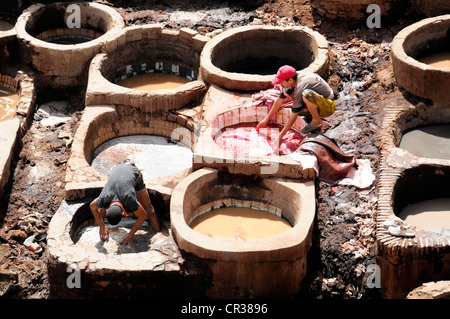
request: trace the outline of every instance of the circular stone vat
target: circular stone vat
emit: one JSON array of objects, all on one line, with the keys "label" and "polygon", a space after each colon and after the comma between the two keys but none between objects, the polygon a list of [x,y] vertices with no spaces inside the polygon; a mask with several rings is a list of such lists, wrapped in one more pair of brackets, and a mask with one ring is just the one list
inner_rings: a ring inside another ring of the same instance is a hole
[{"label": "circular stone vat", "polygon": [[[302,280],[306,273],[306,258],[311,242],[312,227],[315,213],[315,200],[314,185],[313,181],[301,182],[296,180],[267,178],[259,180],[250,180],[244,176],[223,174],[214,169],[204,168],[194,172],[179,183],[173,191],[170,206],[172,233],[179,248],[186,252],[200,257],[212,274],[212,285],[207,291],[208,296],[214,298],[232,298],[283,297],[295,295],[300,289]],[[238,207],[241,206],[270,212],[286,219],[293,226],[289,230],[267,238],[237,241],[233,239],[214,238],[195,231],[189,225],[194,218],[207,211],[224,207]]]},{"label": "circular stone vat", "polygon": [[450,123],[445,124],[438,124],[419,127],[404,132],[399,143],[399,147],[408,151],[418,157],[435,158],[450,160],[450,137]]},{"label": "circular stone vat", "polygon": [[450,67],[434,67],[419,61],[423,58],[434,53],[450,52],[450,15],[443,15],[425,19],[409,26],[400,31],[395,37],[392,43],[392,61],[395,75],[399,85],[409,92],[420,97],[430,99],[434,102],[439,104],[450,105],[448,97],[447,91],[450,86]]},{"label": "circular stone vat", "polygon": [[108,175],[111,169],[117,164],[125,160],[129,160],[135,163],[145,177],[149,180],[169,176],[192,167],[192,152],[189,146],[184,145],[182,142],[174,141],[167,137],[151,135],[132,135],[115,138],[105,142],[95,149],[92,158],[91,166],[95,168],[98,172],[104,175]]},{"label": "circular stone vat", "polygon": [[[304,152],[293,152],[300,142],[298,133],[306,124],[302,117],[298,117],[291,129],[285,136],[279,150],[283,156],[278,156],[272,143],[281,131],[281,127],[290,118],[290,108],[283,108],[278,112],[270,128],[261,129],[261,134],[256,133],[255,125],[267,116],[267,107],[246,106],[236,108],[211,116],[211,121],[206,120],[195,145],[194,156],[194,170],[203,167],[209,167],[227,171],[234,174],[310,179],[315,179],[316,159],[311,154]],[[245,132],[248,136],[239,135],[232,133],[236,128]],[[254,141],[245,141],[249,136]]]},{"label": "circular stone vat", "polygon": [[[86,97],[86,105],[115,104],[124,105],[139,108],[146,112],[153,113],[184,107],[189,103],[199,99],[206,91],[206,86],[199,76],[200,53],[207,39],[196,32],[185,28],[178,31],[165,30],[159,25],[145,25],[125,28],[117,41],[107,45],[109,53],[97,55],[93,60],[90,67],[90,75]],[[136,85],[146,86],[156,79],[156,75],[163,77],[175,77],[183,81],[174,87],[168,86],[167,80],[162,79],[157,89],[144,89]],[[129,85],[125,82],[138,81]]]},{"label": "circular stone vat", "polygon": [[[391,169],[382,171],[380,175],[380,184],[377,221],[377,248],[378,252],[377,261],[382,274],[381,281],[381,290],[385,298],[405,298],[409,291],[426,282],[433,281],[446,280],[450,271],[450,234],[447,229],[449,214],[444,212],[436,212],[431,209],[431,213],[419,212],[415,217],[419,217],[419,221],[416,225],[406,222],[416,235],[412,237],[392,236],[383,225],[384,220],[398,219],[400,217],[406,218],[401,214],[409,206],[434,203],[450,199],[450,166],[431,162],[426,164],[416,164],[409,168],[399,170]],[[439,215],[437,221],[433,215]],[[429,227],[430,222],[436,223]],[[448,210],[448,206],[443,208]]]},{"label": "circular stone vat", "polygon": [[0,85],[0,122],[8,120],[15,116],[17,107],[20,99],[19,94],[19,83],[10,77],[1,76]]},{"label": "circular stone vat", "polygon": [[329,64],[328,43],[322,35],[306,27],[247,26],[228,30],[218,35],[209,41],[202,52],[200,74],[205,81],[228,89],[243,90],[249,91],[265,89],[272,87],[271,81],[280,66],[287,64],[294,66],[297,70],[305,70],[323,75],[327,69]]},{"label": "circular stone vat", "polygon": [[31,65],[47,79],[46,84],[56,88],[84,85],[87,83],[87,74],[89,63],[94,56],[104,48],[105,43],[115,38],[118,31],[124,27],[124,23],[120,14],[110,7],[95,3],[81,2],[65,3],[61,2],[47,5],[37,4],[31,6],[21,14],[16,23],[17,36],[19,40],[21,57],[25,61],[30,61]]},{"label": "circular stone vat", "polygon": [[169,200],[172,190],[178,182],[192,171],[192,156],[194,145],[193,118],[173,113],[161,116],[152,116],[138,109],[121,106],[109,106],[103,105],[86,107],[73,140],[71,154],[68,162],[66,174],[66,200],[72,200],[97,196],[103,187],[111,168],[122,161],[127,159],[135,162],[138,167],[142,170],[144,181],[150,192],[152,200],[156,197],[165,199],[166,206],[154,207],[159,214],[169,215]]},{"label": "circular stone vat", "polygon": [[149,298],[197,296],[200,285],[196,276],[186,276],[180,272],[180,266],[182,259],[178,249],[167,229],[157,232],[153,231],[146,221],[136,233],[131,243],[127,245],[119,244],[123,237],[135,223],[136,219],[130,218],[125,218],[116,226],[107,225],[110,230],[110,238],[108,242],[101,241],[98,234],[98,226],[93,226],[93,216],[89,207],[92,198],[75,201],[63,201],[59,209],[53,216],[48,228],[47,244],[48,254],[48,274],[50,286],[50,298]]},{"label": "circular stone vat", "polygon": [[393,208],[394,214],[411,222],[411,226],[416,226],[421,231],[431,232],[430,237],[436,234],[444,236],[450,236],[450,167],[441,167],[422,165],[412,169],[406,170],[403,176],[397,182],[394,189],[393,198]]}]

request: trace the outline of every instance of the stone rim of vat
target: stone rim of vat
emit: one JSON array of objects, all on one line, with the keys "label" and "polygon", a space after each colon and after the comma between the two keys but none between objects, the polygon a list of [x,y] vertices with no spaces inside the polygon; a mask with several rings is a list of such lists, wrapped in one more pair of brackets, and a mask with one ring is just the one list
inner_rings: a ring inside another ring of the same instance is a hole
[{"label": "stone rim of vat", "polygon": [[[413,50],[421,50],[420,45],[427,44],[420,40],[428,41],[445,38],[450,28],[450,14],[427,18],[413,24],[403,29],[394,37],[391,47],[391,54],[393,67],[395,76],[399,85],[409,92],[420,97],[430,99],[434,102],[436,102],[449,106],[450,102],[447,95],[447,90],[450,85],[450,68],[441,68],[430,66],[417,60],[412,55],[420,54],[425,52],[416,52]],[[431,40],[430,36],[435,36]]]},{"label": "stone rim of vat", "polygon": [[329,58],[328,43],[325,37],[319,33],[303,26],[286,27],[268,26],[245,26],[228,30],[212,38],[205,46],[201,55],[201,59],[200,74],[205,81],[212,84],[216,84],[222,87],[233,90],[244,90],[249,91],[266,89],[272,87],[271,81],[274,75],[268,75],[248,74],[233,72],[228,72],[218,67],[213,63],[213,59],[215,47],[223,42],[230,41],[234,39],[241,39],[256,32],[277,32],[281,33],[296,32],[310,41],[310,46],[313,51],[314,58],[307,67],[302,70],[324,75],[328,68],[329,62]]},{"label": "stone rim of vat", "polygon": [[[184,211],[186,202],[192,187],[195,191],[199,187],[216,183],[221,184],[218,180],[218,171],[210,168],[202,168],[191,174],[180,182],[173,191],[170,206],[171,227],[173,236],[180,249],[202,258],[226,261],[258,262],[267,261],[294,260],[306,255],[310,245],[310,237],[315,214],[315,194],[313,181],[295,181],[267,178],[262,181],[263,186],[277,191],[279,196],[294,192],[298,197],[299,205],[301,209],[300,216],[290,216],[290,218],[299,218],[295,221],[291,220],[284,213],[283,215],[291,224],[293,228],[280,234],[267,238],[241,242],[208,237],[193,230],[187,223]],[[308,201],[307,197],[313,199]]]},{"label": "stone rim of vat", "polygon": [[[204,116],[195,146],[194,152],[193,165],[194,169],[205,167],[215,168],[237,174],[293,178],[316,179],[316,172],[314,167],[302,167],[299,162],[289,156],[241,156],[225,149],[216,144],[213,138],[216,131],[231,125],[239,123],[258,122],[262,120],[267,114],[267,106],[261,106],[249,105],[244,102],[249,101],[249,97],[241,96],[222,90],[215,85],[211,85],[207,94],[205,101]],[[289,117],[290,112],[290,108],[284,108],[277,113],[275,124],[282,124],[286,122]],[[293,130],[300,131],[305,123],[299,116],[293,126]]]},{"label": "stone rim of vat", "polygon": [[450,165],[450,160],[438,158],[422,157],[413,154],[407,150],[400,148],[400,141],[405,132],[415,128],[431,125],[445,124],[450,123],[450,109],[442,105],[435,105],[431,106],[420,103],[414,108],[401,108],[390,105],[385,108],[386,115],[379,134],[379,138],[383,141],[383,147],[387,152],[386,159],[390,167],[402,167],[407,168],[411,166],[411,163],[434,163]]},{"label": "stone rim of vat", "polygon": [[[192,49],[192,56],[200,56],[200,53],[208,39],[195,31],[187,28],[183,28],[177,31],[169,30],[164,30],[160,24],[148,24],[150,25],[133,26],[124,28],[116,40],[110,43],[106,43],[106,53],[97,54],[93,59],[89,68],[89,78],[86,93],[86,105],[111,104],[117,104],[128,105],[139,108],[147,112],[167,111],[171,109],[176,109],[185,106],[189,103],[200,98],[206,92],[206,85],[200,77],[197,79],[184,84],[174,89],[147,91],[141,91],[128,88],[119,85],[107,79],[104,74],[104,68],[110,68],[110,64],[119,60],[118,55],[120,55],[119,48],[138,41],[153,41],[160,39],[167,41],[174,41],[181,44],[188,44]],[[127,64],[133,64],[129,56],[124,59],[129,60],[123,65],[116,65],[116,67],[123,67]],[[188,66],[195,70],[196,66]],[[157,62],[155,57],[153,61],[146,62]],[[154,54],[150,50],[149,55]],[[179,64],[183,64],[182,60]]]},{"label": "stone rim of vat", "polygon": [[[380,165],[380,171],[377,185],[378,193],[376,224],[376,243],[378,251],[377,262],[383,275],[381,277],[381,286],[383,295],[388,298],[405,298],[407,293],[424,281],[441,280],[437,278],[424,278],[417,275],[412,276],[410,272],[425,269],[424,273],[431,273],[430,268],[424,268],[429,263],[428,258],[437,254],[443,258],[450,250],[450,237],[441,236],[413,227],[416,233],[414,237],[399,237],[390,235],[388,231],[383,225],[384,221],[398,218],[394,211],[394,200],[398,181],[412,170],[421,169],[434,169],[438,172],[450,169],[450,160],[418,157],[409,152],[398,147],[402,133],[407,129],[427,124],[435,124],[450,120],[450,108],[443,106],[430,106],[420,102],[416,107],[389,105],[385,106],[385,115],[378,134],[381,148]],[[399,275],[402,271],[409,273],[403,276]],[[410,263],[411,259],[415,259],[415,263]]]},{"label": "stone rim of vat", "polygon": [[49,263],[55,265],[60,264],[64,264],[71,268],[90,272],[105,273],[116,271],[143,271],[147,270],[151,271],[155,270],[152,261],[156,252],[151,250],[147,251],[134,253],[126,253],[110,255],[99,252],[95,253],[86,254],[86,249],[75,244],[71,235],[71,229],[73,225],[73,217],[78,213],[80,209],[87,205],[89,210],[89,204],[91,199],[83,199],[75,201],[63,201],[60,207],[51,219],[48,229],[47,240],[49,259]]},{"label": "stone rim of vat", "polygon": [[[24,10],[17,20],[16,27],[17,37],[21,46],[20,52],[27,60],[32,65],[45,76],[51,76],[57,87],[63,87],[73,85],[74,80],[84,82],[78,78],[83,77],[84,72],[87,72],[88,64],[95,54],[103,49],[105,44],[115,39],[119,31],[126,26],[120,14],[112,8],[98,3],[82,2],[59,2],[50,4],[34,4]],[[68,45],[51,43],[39,39],[28,32],[29,24],[34,22],[46,9],[53,8],[66,8],[71,4],[78,5],[80,8],[85,9],[95,17],[92,20],[100,19],[96,22],[104,27],[103,34],[99,37],[89,41],[81,43]],[[74,68],[69,66],[74,63],[78,63],[81,67]],[[57,58],[58,64],[53,63]]]},{"label": "stone rim of vat", "polygon": [[[409,170],[424,167],[432,167],[446,169],[450,169],[450,160],[435,158],[426,158],[417,156],[399,147],[400,140],[402,133],[409,129],[427,124],[436,124],[450,122],[450,109],[440,106],[429,106],[421,103],[415,108],[401,108],[393,105],[385,107],[385,116],[378,137],[382,144],[380,167],[380,174],[378,186],[379,194],[377,221],[377,236],[382,246],[393,248],[399,243],[406,247],[417,247],[420,249],[424,249],[424,243],[416,238],[421,237],[427,237],[427,232],[421,232],[420,236],[416,236],[412,238],[407,238],[391,236],[383,226],[383,222],[387,220],[396,218],[393,207],[394,191],[397,181]],[[450,245],[450,238],[439,241],[438,246],[443,245]]]},{"label": "stone rim of vat", "polygon": [[[191,117],[172,114],[165,116],[145,118],[139,114],[140,110],[133,110],[138,113],[135,121],[130,115],[125,116],[121,113],[126,111],[123,107],[108,105],[99,105],[86,107],[73,140],[71,153],[67,163],[65,192],[67,201],[98,195],[107,180],[107,176],[102,175],[90,165],[94,150],[103,143],[116,137],[135,135],[156,135],[168,137],[181,142],[192,149],[194,145],[187,145],[186,141],[194,141],[192,129],[193,125]],[[147,188],[169,197],[173,186],[169,186],[175,181],[160,179],[147,181],[144,177]],[[175,180],[188,173],[182,171],[171,175]],[[147,119],[151,125],[145,125]]]}]

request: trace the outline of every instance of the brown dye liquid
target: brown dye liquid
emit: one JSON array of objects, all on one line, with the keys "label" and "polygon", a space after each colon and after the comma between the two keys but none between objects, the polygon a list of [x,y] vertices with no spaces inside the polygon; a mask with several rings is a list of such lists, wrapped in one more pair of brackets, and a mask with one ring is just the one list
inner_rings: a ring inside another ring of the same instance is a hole
[{"label": "brown dye liquid", "polygon": [[420,58],[420,62],[427,64],[434,67],[449,67],[450,69],[450,52],[440,52],[442,53],[437,53],[429,55],[421,59]]},{"label": "brown dye liquid", "polygon": [[413,204],[407,206],[400,212],[399,217],[405,221],[409,225],[415,226],[425,230],[441,233],[450,230],[450,198],[439,198],[437,199],[429,200]]},{"label": "brown dye liquid", "polygon": [[5,88],[0,88],[0,121],[3,121],[11,119],[15,114],[16,108],[19,101],[19,95],[14,92]]},{"label": "brown dye liquid", "polygon": [[192,229],[200,233],[213,237],[227,238],[241,241],[266,238],[272,236],[282,233],[293,227],[284,219],[274,214],[267,212],[249,208],[233,207],[227,207],[214,210],[205,213],[195,218],[190,225]]},{"label": "brown dye liquid", "polygon": [[174,89],[190,81],[183,77],[174,74],[162,73],[144,73],[123,80],[118,83],[119,85],[137,90],[148,91],[158,90],[165,89]]}]

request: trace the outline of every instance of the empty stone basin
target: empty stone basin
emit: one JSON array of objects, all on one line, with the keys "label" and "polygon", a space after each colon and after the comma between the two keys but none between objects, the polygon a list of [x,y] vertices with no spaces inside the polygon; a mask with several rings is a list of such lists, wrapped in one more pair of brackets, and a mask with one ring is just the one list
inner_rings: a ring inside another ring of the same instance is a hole
[{"label": "empty stone basin", "polygon": [[135,219],[125,218],[116,226],[107,225],[110,230],[110,239],[107,243],[100,240],[98,234],[98,226],[94,226],[89,204],[92,199],[83,199],[76,201],[64,201],[53,217],[48,228],[47,244],[48,250],[48,272],[50,287],[50,298],[127,298],[188,296],[186,288],[196,287],[192,277],[187,277],[180,274],[179,264],[181,255],[166,227],[160,232],[154,232],[146,221],[135,235],[131,244],[125,246],[120,244],[121,239],[134,224]]},{"label": "empty stone basin", "polygon": [[[315,202],[314,181],[302,182],[297,180],[266,178],[268,179],[249,179],[245,176],[225,174],[210,168],[204,168],[194,172],[179,183],[173,191],[170,207],[172,233],[179,248],[202,259],[212,274],[212,285],[207,292],[208,296],[214,298],[231,298],[282,297],[294,295],[298,292],[306,272],[306,258],[311,242],[312,227],[315,213]],[[188,225],[196,216],[209,210],[216,208],[235,206],[252,207],[277,214],[287,220],[294,227],[277,235],[261,239],[238,241],[232,239],[214,238],[195,231]]]},{"label": "empty stone basin", "polygon": [[70,86],[86,85],[89,62],[100,51],[104,44],[117,36],[117,32],[124,27],[124,22],[119,13],[112,8],[104,5],[86,2],[61,2],[46,5],[38,4],[33,5],[26,9],[17,20],[16,27],[22,59],[33,66],[45,79],[45,84],[55,88],[62,88]]},{"label": "empty stone basin", "polygon": [[133,161],[141,171],[145,179],[149,180],[169,176],[181,171],[192,167],[192,154],[191,148],[178,141],[173,141],[169,138],[161,136],[151,135],[132,135],[112,139],[102,144],[94,150],[93,158],[91,164],[97,171],[107,176],[110,170],[117,164],[127,159]]},{"label": "empty stone basin", "polygon": [[321,75],[327,70],[329,61],[328,52],[328,43],[322,35],[306,27],[286,27],[260,26],[247,26],[226,31],[216,36],[206,44],[201,56],[201,63],[200,74],[206,82],[216,84],[227,89],[248,90],[246,91],[265,89],[272,87],[271,80],[281,65],[289,64],[300,70],[304,70],[317,73]]},{"label": "empty stone basin", "polygon": [[433,53],[450,52],[450,14],[424,19],[405,28],[396,35],[392,43],[392,61],[395,75],[399,85],[411,93],[420,97],[430,99],[434,102],[438,102],[444,105],[450,105],[447,92],[450,85],[450,68],[446,67],[435,67],[419,61],[424,57]]},{"label": "empty stone basin", "polygon": [[[196,32],[185,28],[178,31],[165,30],[159,25],[126,27],[116,41],[106,44],[109,52],[96,55],[90,66],[90,76],[87,89],[86,100],[87,105],[114,104],[136,107],[150,113],[166,112],[173,109],[178,109],[200,98],[206,90],[206,86],[198,74],[200,59],[200,53],[207,39]],[[184,84],[174,87],[165,87],[154,90],[146,90],[121,84],[139,76],[143,82],[150,80],[144,77],[156,74],[177,76],[186,80]]]}]

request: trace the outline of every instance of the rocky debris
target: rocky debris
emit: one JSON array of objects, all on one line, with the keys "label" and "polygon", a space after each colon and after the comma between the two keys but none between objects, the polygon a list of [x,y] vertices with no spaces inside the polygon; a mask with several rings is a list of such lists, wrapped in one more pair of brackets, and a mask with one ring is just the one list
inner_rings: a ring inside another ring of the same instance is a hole
[{"label": "rocky debris", "polygon": [[79,104],[75,106],[70,104],[68,100],[62,101],[52,101],[40,104],[34,116],[32,125],[22,140],[22,149],[15,160],[10,192],[2,199],[1,208],[0,248],[0,298],[18,298],[22,299],[43,298],[48,298],[48,283],[46,271],[46,243],[42,243],[45,252],[36,254],[23,246],[23,242],[30,236],[46,231],[49,223],[53,215],[59,207],[64,196],[64,184],[65,164],[70,152],[70,145],[67,141],[74,135],[80,117]]}]

